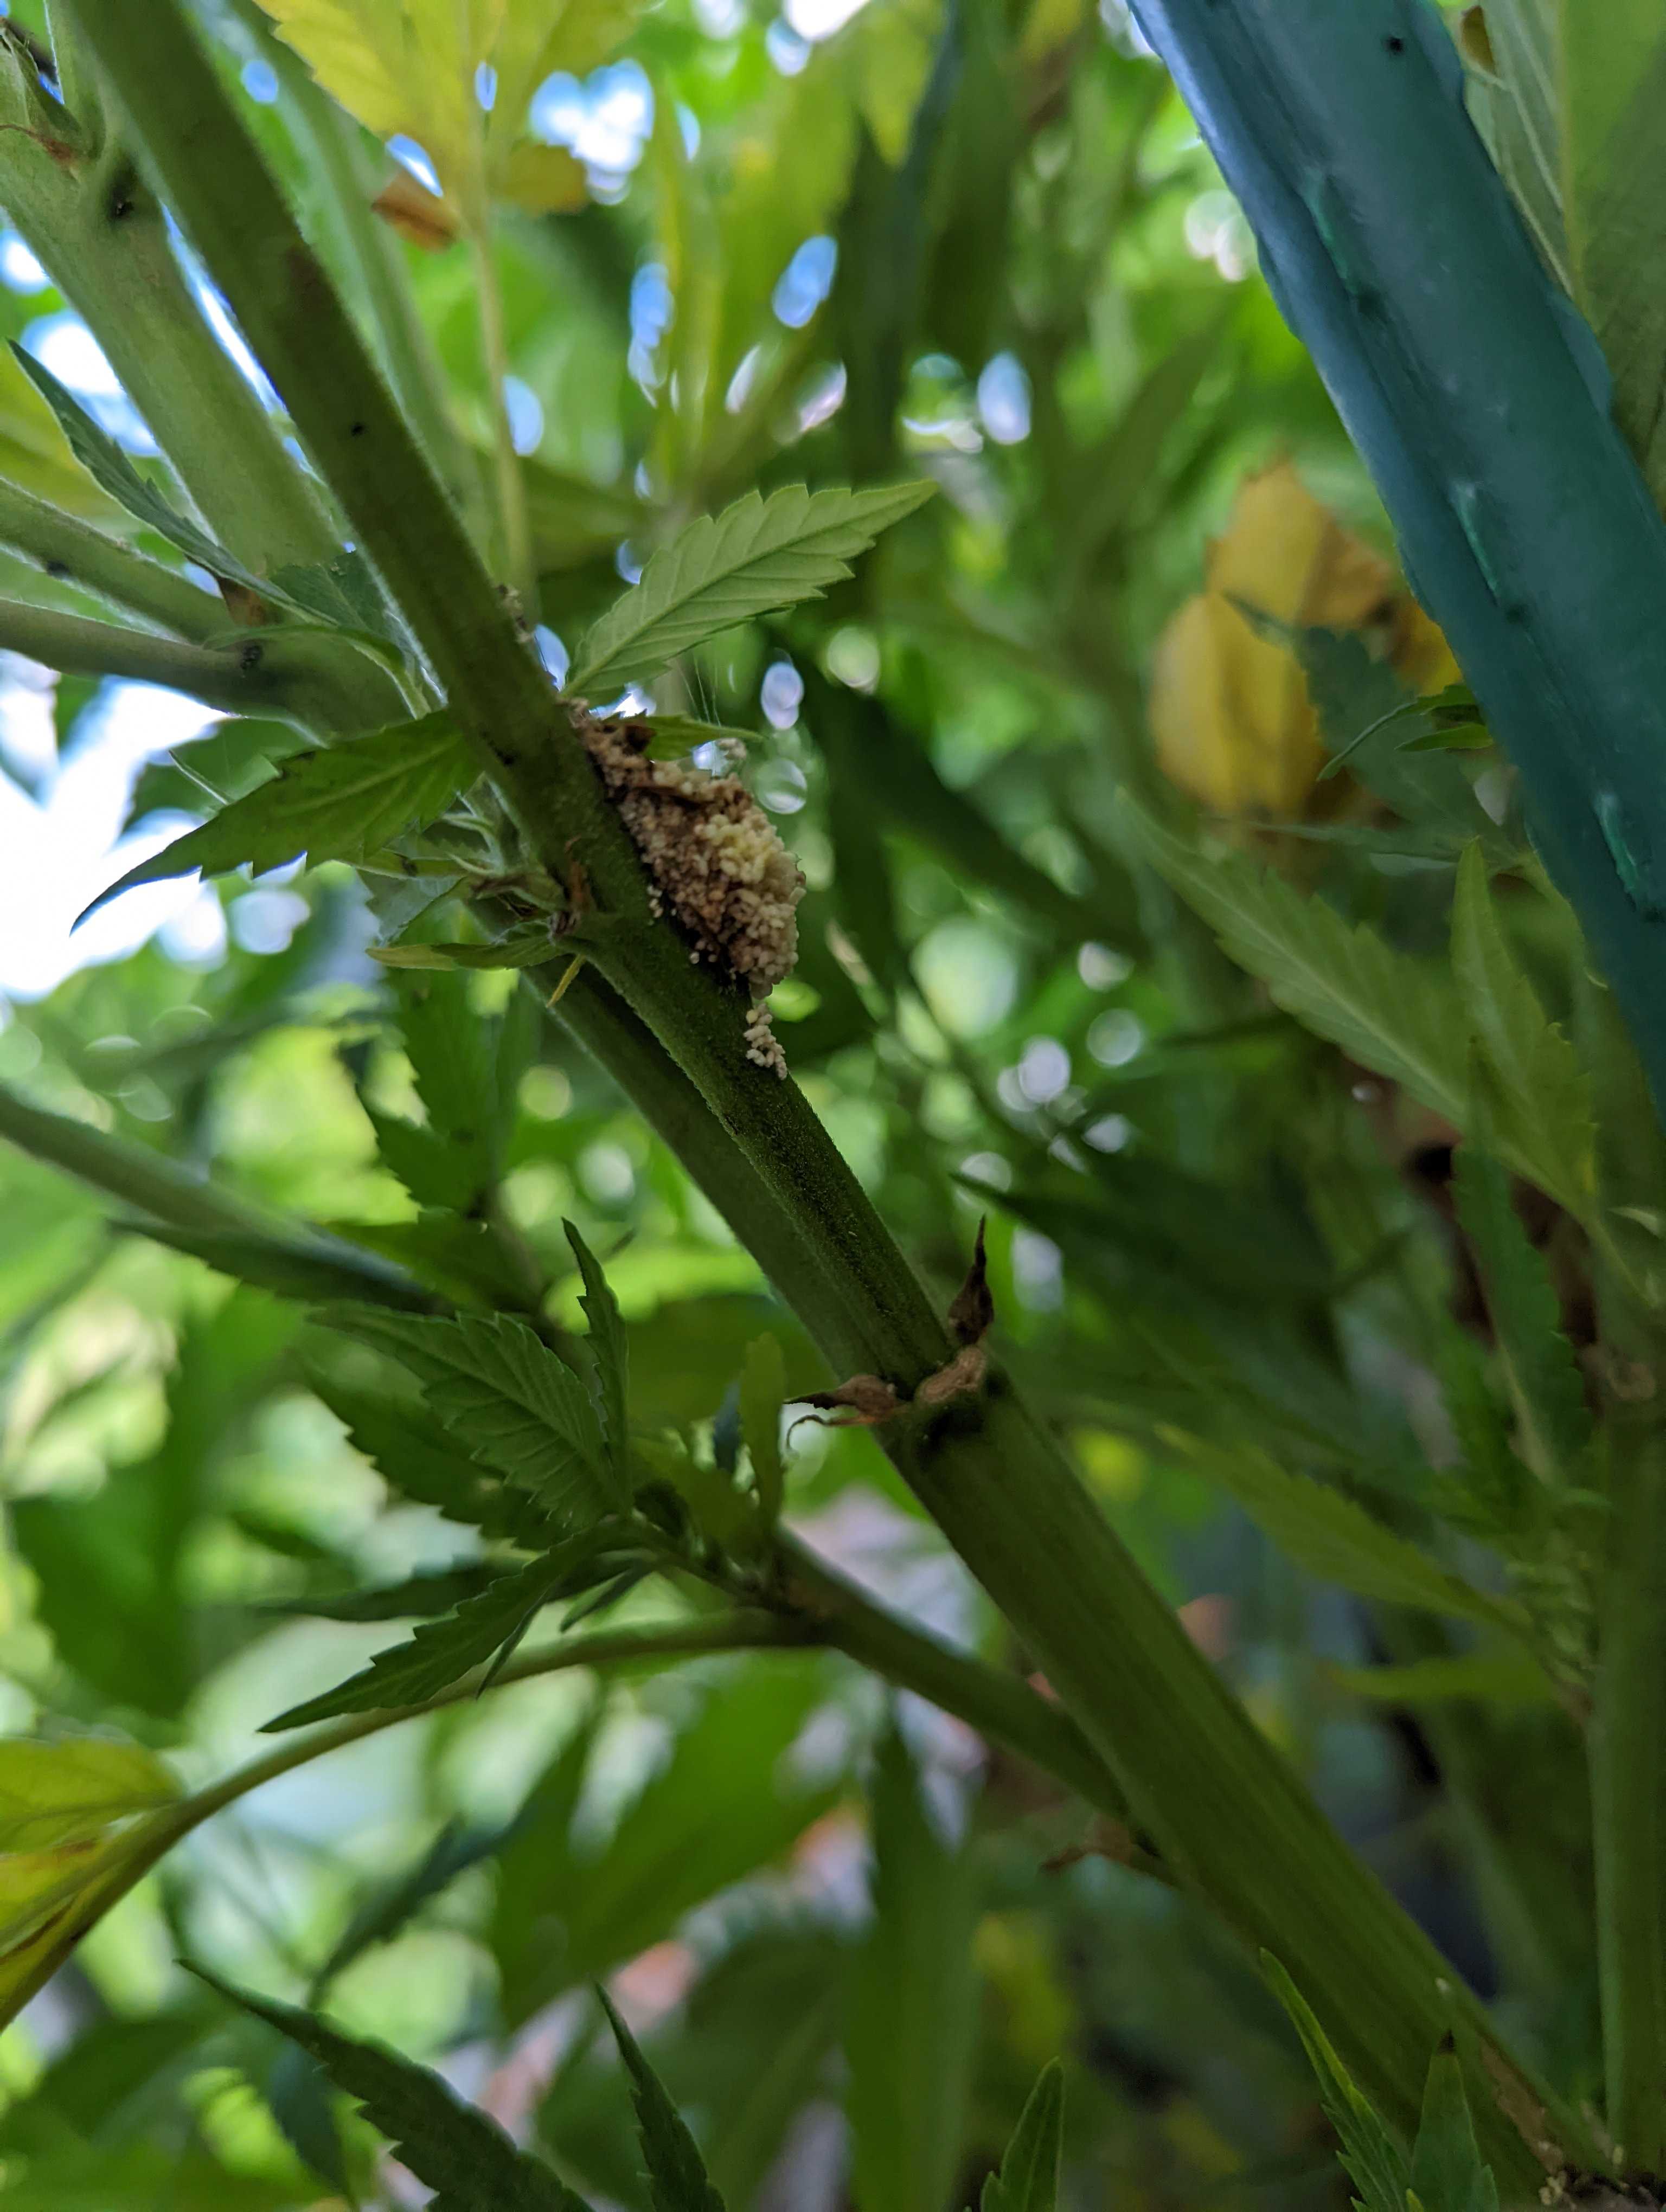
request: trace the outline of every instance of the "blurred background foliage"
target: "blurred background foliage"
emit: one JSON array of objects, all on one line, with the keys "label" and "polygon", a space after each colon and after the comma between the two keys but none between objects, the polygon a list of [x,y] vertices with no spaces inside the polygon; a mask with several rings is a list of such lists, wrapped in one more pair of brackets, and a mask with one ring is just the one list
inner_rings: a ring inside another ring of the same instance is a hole
[{"label": "blurred background foliage", "polygon": [[[1406,592],[1373,495],[1256,270],[1253,247],[1163,71],[1114,0],[666,0],[635,21],[579,0],[565,65],[514,94],[489,178],[449,174],[443,103],[419,82],[352,144],[415,304],[401,386],[436,400],[435,457],[466,501],[491,480],[494,410],[477,306],[482,252],[501,293],[513,439],[527,486],[535,616],[557,671],[582,626],[690,515],[757,484],[933,478],[940,497],[824,602],[706,647],[659,690],[749,737],[745,773],[808,881],[798,973],[775,994],[793,1068],[917,1263],[947,1297],[988,1212],[990,1274],[1005,1351],[1124,1536],[1329,1810],[1568,2092],[1595,2079],[1583,1817],[1559,1792],[1578,1684],[1578,1564],[1543,1601],[1565,1668],[1546,1674],[1464,1627],[1392,1607],[1370,1609],[1268,1540],[1235,1500],[1266,1453],[1421,1535],[1457,1452],[1436,1380],[1470,1363],[1471,1397],[1502,1432],[1489,1335],[1447,1191],[1452,1130],[1280,1014],[1149,871],[1129,866],[1119,787],[1152,801],[1173,785],[1233,841],[1420,954],[1443,942],[1460,830],[1511,831],[1511,793],[1492,756],[1377,748],[1381,774],[1320,777],[1378,702],[1439,690],[1456,672]],[[73,2209],[414,2200],[375,2143],[258,2021],[229,2023],[173,1960],[314,1997],[351,2027],[394,2039],[514,2128],[599,2204],[648,2203],[627,2126],[626,2081],[583,1985],[604,1976],[702,2142],[732,2208],[930,2212],[974,2199],[1038,2070],[1067,2068],[1067,2202],[1073,2207],[1322,2206],[1343,2200],[1314,2093],[1288,2028],[1245,1961],[1182,1899],[1117,1862],[1082,1808],[959,1725],[889,1698],[847,1661],[762,1654],[501,1689],[275,1784],[196,1833],[89,1937],[0,2043],[0,2202]],[[8,891],[0,1078],[43,1103],[325,1225],[463,1299],[577,1316],[563,1220],[600,1253],[629,1321],[635,1415],[733,1466],[735,1387],[749,1342],[774,1333],[790,1391],[830,1377],[714,1212],[514,973],[390,978],[368,958],[364,893],[347,869],[131,894],[65,943],[73,884],[94,888],[242,787],[275,742],[131,688],[9,662],[0,728]],[[388,1489],[302,1367],[298,1313],[263,1290],[128,1232],[111,1208],[42,1164],[0,1152],[0,1717],[9,1729],[113,1729],[198,1784],[242,1757],[277,1708],[337,1680],[388,1638],[355,1595],[478,1557],[480,1535]],[[787,1512],[803,1538],[934,1631],[1025,1662],[860,1429],[792,1432]],[[228,78],[351,299],[363,295],[318,155],[316,95],[258,8],[202,0]],[[142,455],[142,430],[20,240],[0,240],[0,336],[25,337]],[[99,499],[9,365],[0,373],[0,471],[101,518]],[[1569,988],[1565,921],[1549,901],[1512,902],[1512,933],[1555,1012]],[[1539,1224],[1578,1335],[1578,1234],[1565,1217]],[[1298,632],[1352,640],[1329,692],[1292,649]],[[1486,1584],[1502,1572],[1479,1540],[1441,1540]],[[49,604],[55,587],[0,557],[0,582]],[[637,1592],[618,1616],[649,1620],[677,1601]]]}]

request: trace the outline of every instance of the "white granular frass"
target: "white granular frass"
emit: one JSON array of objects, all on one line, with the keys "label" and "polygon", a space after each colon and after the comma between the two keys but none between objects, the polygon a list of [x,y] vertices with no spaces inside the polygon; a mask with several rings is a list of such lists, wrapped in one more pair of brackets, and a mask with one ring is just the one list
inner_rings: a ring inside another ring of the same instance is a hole
[{"label": "white granular frass", "polygon": [[792,970],[797,954],[796,909],[805,887],[803,877],[774,828],[738,777],[711,775],[688,760],[650,760],[643,750],[652,734],[647,724],[597,718],[577,710],[575,725],[650,875],[650,902],[657,914],[667,907],[692,941],[690,960],[705,961],[747,984],[756,1001],[746,1019],[747,1059],[784,1077],[787,1065],[763,1000]]},{"label": "white granular frass", "polygon": [[760,1066],[773,1069],[781,1079],[786,1079],[788,1070],[781,1044],[773,1033],[771,1010],[766,1002],[761,1000],[755,1003],[749,1012],[745,1026],[748,1060]]}]

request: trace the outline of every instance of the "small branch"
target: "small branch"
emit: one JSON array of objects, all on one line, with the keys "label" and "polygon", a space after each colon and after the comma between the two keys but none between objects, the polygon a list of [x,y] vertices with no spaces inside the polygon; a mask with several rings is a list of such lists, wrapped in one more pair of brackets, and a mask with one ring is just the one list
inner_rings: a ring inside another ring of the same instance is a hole
[{"label": "small branch", "polygon": [[[158,1233],[173,1231],[185,1248],[226,1254],[222,1264],[233,1273],[232,1255],[258,1255],[272,1263],[286,1261],[317,1278],[313,1295],[368,1299],[420,1311],[433,1310],[441,1302],[400,1268],[342,1237],[283,1221],[221,1187],[195,1176],[165,1155],[78,1121],[31,1105],[0,1084],[0,1137],[159,1224]],[[143,1218],[131,1225],[145,1229]]]},{"label": "small branch", "polygon": [[[792,1600],[815,1625],[820,1638],[896,1685],[919,1695],[1057,1778],[1088,1805],[1123,1825],[1133,1819],[1122,1788],[1062,1706],[1044,1698],[1024,1682],[923,1633],[878,1604],[790,1535],[777,1540]],[[1146,1871],[1159,1870],[1150,1854],[1135,1854]]]},{"label": "small branch", "polygon": [[493,435],[498,521],[504,580],[514,588],[529,623],[538,620],[538,578],[533,553],[524,476],[514,442],[507,397],[508,362],[502,294],[492,251],[489,211],[483,206],[477,219],[469,222],[469,244],[474,268],[483,353]]},{"label": "small branch", "polygon": [[241,667],[237,651],[207,647],[9,599],[0,600],[0,646],[68,675],[116,678],[155,684],[181,691],[227,712],[249,714],[274,710],[268,684],[261,681],[259,669]]},{"label": "small branch", "polygon": [[[493,1675],[483,1667],[419,1705],[354,1714],[283,1739],[274,1750],[180,1802],[153,1813],[134,1832],[134,1847],[69,1915],[65,1940],[39,1960],[31,1978],[6,1990],[11,2016],[57,1969],[76,1941],[185,1837],[216,1814],[283,1776],[393,1727],[471,1700],[484,1692],[581,1668],[611,1668],[660,1665],[727,1652],[838,1648],[1049,1770],[1072,1788],[1085,1781],[1088,1802],[1118,1815],[1122,1808],[1113,1784],[1064,1716],[1025,1687],[922,1638],[793,1548],[793,1570],[815,1588],[829,1614],[820,1621],[744,1608],[678,1625],[582,1634],[510,1662]],[[1136,1850],[1129,1862],[1158,1871]]]},{"label": "small branch", "polygon": [[13,651],[64,673],[150,683],[183,692],[226,713],[283,719],[311,732],[348,732],[400,717],[403,702],[390,678],[348,641],[321,631],[274,629],[233,639],[221,647],[204,646],[9,599],[0,599],[0,649]]},{"label": "small branch", "polygon": [[0,478],[0,544],[36,564],[48,575],[73,584],[119,610],[138,617],[177,636],[201,644],[226,632],[229,621],[222,601],[182,574],[139,552],[122,540],[55,507],[19,487]]},{"label": "small branch", "polygon": [[[64,1910],[59,1939],[39,1953],[26,1974],[15,1974],[4,1985],[5,2019],[13,2018],[62,1965],[82,1937],[183,1839],[207,1820],[261,1786],[313,1760],[398,1724],[470,1700],[478,1694],[483,1670],[418,1706],[348,1717],[313,1732],[285,1740],[278,1749],[196,1795],[149,1815],[130,1832],[131,1847],[106,1874]],[[736,1613],[672,1629],[624,1631],[575,1638],[550,1650],[511,1662],[493,1678],[492,1688],[576,1668],[649,1664],[730,1650],[803,1644],[805,1638],[774,1616]]]},{"label": "small branch", "polygon": [[[673,1626],[610,1631],[568,1638],[552,1648],[512,1660],[490,1677],[490,1690],[583,1667],[625,1667],[746,1650],[804,1648],[818,1640],[801,1627],[775,1613],[739,1610]],[[186,1802],[167,1816],[180,1823],[169,1844],[229,1804],[287,1772],[385,1729],[478,1698],[488,1670],[483,1668],[419,1705],[351,1715],[283,1741],[277,1749]]]}]

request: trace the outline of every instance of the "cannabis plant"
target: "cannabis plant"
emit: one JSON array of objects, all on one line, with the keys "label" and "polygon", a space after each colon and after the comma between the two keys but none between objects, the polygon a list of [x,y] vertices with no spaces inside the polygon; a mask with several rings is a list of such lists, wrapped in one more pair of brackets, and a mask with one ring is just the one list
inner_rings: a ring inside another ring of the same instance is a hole
[{"label": "cannabis plant", "polygon": [[1666,35],[1646,7],[1502,1],[1448,20],[1423,0],[1148,0],[1091,15],[1067,0],[799,0],[773,25],[712,0],[50,0],[0,21],[2,647],[64,754],[5,763],[53,804],[142,685],[198,702],[192,735],[145,767],[50,995],[19,989],[3,1036],[9,1735],[0,1752],[0,2160],[16,2207],[406,2203],[410,2176],[454,2211],[842,2204],[871,2212],[1356,2202],[1376,2212],[1656,2201],[1666,2160],[1666,786],[1660,102]]}]

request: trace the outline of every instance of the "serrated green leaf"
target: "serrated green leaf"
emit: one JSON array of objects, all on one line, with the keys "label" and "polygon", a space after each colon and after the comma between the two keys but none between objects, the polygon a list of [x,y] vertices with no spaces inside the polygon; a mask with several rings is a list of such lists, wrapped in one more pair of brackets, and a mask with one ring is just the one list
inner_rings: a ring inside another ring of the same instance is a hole
[{"label": "serrated green leaf", "polygon": [[1005,2152],[999,2173],[986,2179],[982,2193],[980,2212],[1055,2212],[1061,2159],[1065,2077],[1060,2063],[1055,2059],[1041,2074],[1026,2103],[1017,2128]]},{"label": "serrated green leaf", "polygon": [[1589,1079],[1571,1042],[1546,1017],[1530,983],[1517,967],[1500,925],[1488,887],[1487,866],[1479,845],[1470,845],[1459,862],[1452,913],[1452,961],[1463,1010],[1498,1086],[1497,1111],[1507,1121],[1533,1181],[1578,1218],[1589,1214],[1595,1188],[1595,1132]]},{"label": "serrated green leaf", "polygon": [[1317,2080],[1321,2101],[1336,2131],[1342,2164],[1361,2192],[1363,2212],[1407,2212],[1406,2196],[1410,2175],[1403,2149],[1353,2081],[1315,2015],[1280,1963],[1265,1950],[1261,1960],[1266,1978],[1295,2027]]},{"label": "serrated green leaf", "polygon": [[1432,1361],[1447,1415],[1463,1457],[1450,1493],[1436,1508],[1453,1523],[1492,1541],[1523,1531],[1536,1518],[1544,1498],[1541,1486],[1515,1451],[1511,1440],[1511,1417],[1490,1385],[1484,1348],[1450,1316],[1441,1316]]},{"label": "serrated green leaf", "polygon": [[1413,2148],[1409,2186],[1423,2212],[1499,2212],[1499,2192],[1491,2169],[1483,2162],[1477,2145],[1458,2058],[1450,2047],[1437,2053],[1430,2066],[1417,2137]]},{"label": "serrated green leaf", "polygon": [[180,1226],[141,1217],[116,1217],[111,1224],[117,1232],[140,1236],[202,1261],[204,1264],[248,1285],[293,1298],[313,1301],[345,1297],[362,1297],[410,1311],[431,1309],[433,1297],[401,1268],[335,1236],[264,1231],[257,1227],[218,1231]]},{"label": "serrated green leaf", "polygon": [[313,865],[329,860],[357,860],[410,828],[438,815],[474,775],[471,750],[447,714],[442,711],[320,750],[299,753],[278,763],[277,774],[117,880],[84,909],[81,921],[125,890],[198,870],[206,877],[249,866],[256,874],[306,855]]},{"label": "serrated green leaf", "polygon": [[563,1228],[586,1287],[580,1302],[589,1324],[587,1347],[592,1368],[592,1395],[615,1481],[615,1502],[628,1511],[630,1499],[629,1445],[628,1412],[629,1341],[618,1305],[600,1266],[572,1222],[563,1220]]},{"label": "serrated green leaf", "polygon": [[1122,806],[1140,850],[1177,891],[1210,924],[1231,957],[1267,983],[1276,1002],[1316,1033],[1406,1087],[1446,1118],[1460,1121],[1463,1108],[1465,1054],[1461,1012],[1450,983],[1438,971],[1393,950],[1369,927],[1352,927],[1318,899],[1305,897],[1272,873],[1233,854],[1206,855],[1184,843],[1124,794]]},{"label": "serrated green leaf", "polygon": [[0,1851],[33,1853],[89,1841],[122,1818],[170,1802],[181,1793],[177,1778],[153,1754],[137,1745],[94,1736],[53,1741],[0,1740]]},{"label": "serrated green leaf", "polygon": [[348,548],[326,564],[289,564],[275,571],[267,589],[295,610],[330,628],[403,648],[405,641],[398,626],[391,617],[371,566],[359,550]]},{"label": "serrated green leaf", "polygon": [[430,2212],[589,2212],[589,2208],[544,2165],[524,2153],[484,2114],[459,2102],[441,2076],[379,2044],[347,2036],[308,2011],[259,1997],[194,1966],[191,1970],[226,1999],[276,2028],[319,2063],[336,2086],[356,2100],[367,2118],[389,2138],[401,2163],[433,2191]]},{"label": "serrated green leaf", "polygon": [[416,1377],[431,1407],[464,1450],[574,1525],[584,1525],[611,1510],[616,1501],[613,1486],[604,1469],[604,1444],[596,1411],[582,1382],[526,1323],[509,1317],[418,1318],[356,1307],[332,1309],[325,1317],[330,1325],[395,1359]]},{"label": "serrated green leaf", "polygon": [[1513,1202],[1509,1176],[1499,1163],[1473,1139],[1456,1149],[1452,1185],[1460,1223],[1471,1240],[1511,1395],[1521,1423],[1523,1455],[1544,1480],[1578,1484],[1594,1431],[1577,1355],[1560,1327],[1560,1309],[1544,1256],[1533,1246]]},{"label": "serrated green leaf", "polygon": [[1330,757],[1328,770],[1346,763],[1353,776],[1386,803],[1401,820],[1456,842],[1477,836],[1497,842],[1494,826],[1481,807],[1472,783],[1455,763],[1405,758],[1415,750],[1395,726],[1404,720],[1438,727],[1453,710],[1448,691],[1420,699],[1358,631],[1285,623],[1234,597],[1232,603],[1259,634],[1285,645],[1297,655]]},{"label": "serrated green leaf", "polygon": [[754,490],[714,517],[700,517],[652,556],[639,581],[595,623],[581,642],[567,684],[569,692],[605,697],[654,676],[678,655],[736,625],[817,597],[850,574],[849,562],[870,547],[880,532],[921,505],[934,489],[927,483],[910,483],[865,492],[787,485],[765,500]]},{"label": "serrated green leaf", "polygon": [[[1278,876],[1234,853],[1207,855],[1174,835],[1124,793],[1121,805],[1140,851],[1212,928],[1231,957],[1266,983],[1275,1001],[1314,1033],[1335,1044],[1361,1064],[1389,1079],[1461,1129],[1466,1127],[1474,1099],[1468,1073],[1468,1013],[1450,975],[1396,951],[1365,925],[1349,925],[1320,898],[1305,896]],[[1543,1164],[1541,1133],[1519,1126],[1519,1110],[1507,1099],[1500,1101],[1497,1141],[1510,1166],[1535,1182]]]},{"label": "serrated green leaf", "polygon": [[352,2196],[352,2182],[328,2078],[314,2059],[295,2045],[286,2040],[278,2045],[275,2058],[260,2086],[270,2112],[282,2136],[299,2159],[345,2200]]},{"label": "serrated green leaf", "polygon": [[385,1115],[367,1104],[364,1110],[373,1129],[379,1158],[422,1208],[442,1218],[458,1218],[464,1214],[481,1188],[478,1158],[453,1148],[441,1133],[398,1115]]},{"label": "serrated green leaf", "polygon": [[502,1021],[482,1018],[470,1002],[467,980],[459,975],[400,977],[396,988],[399,1030],[426,1120],[421,1124],[380,1113],[362,1099],[383,1160],[421,1205],[477,1219],[489,1212],[489,1195],[496,1179],[508,1116],[497,1065]]},{"label": "serrated green leaf", "polygon": [[574,1549],[563,1549],[500,1577],[443,1618],[419,1627],[410,1640],[374,1655],[368,1667],[331,1690],[285,1711],[264,1725],[264,1732],[278,1732],[344,1713],[398,1710],[423,1704],[494,1661],[499,1653],[519,1640],[533,1617],[569,1574],[578,1555]]},{"label": "serrated green leaf", "polygon": [[531,1497],[471,1457],[468,1448],[435,1424],[413,1393],[409,1398],[344,1379],[319,1358],[308,1357],[303,1362],[307,1385],[346,1430],[349,1443],[367,1459],[396,1494],[434,1508],[447,1518],[493,1537],[511,1537],[526,1549],[544,1549],[551,1531],[547,1514]]},{"label": "serrated green leaf", "polygon": [[[455,1304],[470,1310],[478,1306],[526,1311],[529,1287],[526,1275],[495,1223],[437,1207],[427,1207],[412,1220],[350,1224],[357,1236],[376,1253],[402,1266]],[[433,1310],[435,1301],[430,1297],[425,1310]]]},{"label": "serrated green leaf", "polygon": [[632,2097],[654,2212],[726,2212],[723,2201],[711,2184],[692,2136],[605,1992],[599,1985],[597,1991],[631,2081]]},{"label": "serrated green leaf", "polygon": [[778,1338],[767,1332],[749,1345],[739,1384],[739,1414],[742,1437],[750,1457],[756,1492],[767,1525],[772,1528],[779,1517],[783,1500],[785,1474],[781,1440],[781,1418],[787,1387],[785,1358]]},{"label": "serrated green leaf", "polygon": [[1343,1494],[1281,1468],[1268,1455],[1252,1448],[1228,1449],[1165,1426],[1158,1431],[1164,1444],[1226,1491],[1274,1543],[1307,1572],[1377,1601],[1416,1607],[1520,1633],[1524,1623],[1515,1607],[1469,1587],[1425,1557],[1417,1548],[1381,1525]]}]

